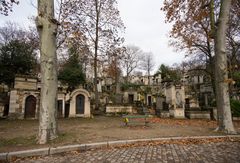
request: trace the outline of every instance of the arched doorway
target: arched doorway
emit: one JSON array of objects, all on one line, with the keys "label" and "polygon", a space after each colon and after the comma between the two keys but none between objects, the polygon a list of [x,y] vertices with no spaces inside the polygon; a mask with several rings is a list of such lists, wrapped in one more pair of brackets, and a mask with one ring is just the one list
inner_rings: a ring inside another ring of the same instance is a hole
[{"label": "arched doorway", "polygon": [[25,113],[24,117],[27,118],[35,118],[36,106],[36,98],[32,95],[31,95],[27,97],[25,101]]},{"label": "arched doorway", "polygon": [[84,114],[85,100],[85,96],[81,94],[80,94],[76,96],[76,114]]}]

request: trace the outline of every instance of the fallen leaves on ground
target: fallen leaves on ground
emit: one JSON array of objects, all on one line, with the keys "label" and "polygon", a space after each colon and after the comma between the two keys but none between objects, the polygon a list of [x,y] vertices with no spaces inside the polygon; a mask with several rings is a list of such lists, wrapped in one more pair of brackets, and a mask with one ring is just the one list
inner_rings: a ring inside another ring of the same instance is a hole
[{"label": "fallen leaves on ground", "polygon": [[[192,120],[188,119],[173,119],[167,118],[169,119],[159,118],[148,118],[148,121],[151,123],[158,123],[170,125],[188,126],[203,126],[216,127],[217,123],[216,121],[208,120],[198,119],[200,120],[196,119]],[[144,119],[138,119],[138,121],[144,121]]]},{"label": "fallen leaves on ground", "polygon": [[152,146],[163,145],[174,144],[181,145],[204,144],[214,143],[225,142],[240,142],[240,138],[238,137],[226,137],[222,138],[194,138],[178,139],[162,140],[158,141],[140,142],[135,142],[131,144],[119,145],[112,147],[113,148],[118,148],[116,149],[123,148],[127,148],[143,146]]}]

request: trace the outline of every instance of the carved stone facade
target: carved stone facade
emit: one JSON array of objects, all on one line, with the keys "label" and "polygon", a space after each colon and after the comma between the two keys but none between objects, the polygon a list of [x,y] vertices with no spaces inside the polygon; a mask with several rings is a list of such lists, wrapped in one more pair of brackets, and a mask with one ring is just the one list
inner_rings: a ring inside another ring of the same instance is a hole
[{"label": "carved stone facade", "polygon": [[172,116],[176,118],[185,118],[185,95],[184,86],[180,85],[175,85],[170,83],[164,87],[164,92],[166,96],[166,104],[167,102],[170,106],[169,108],[170,116]]},{"label": "carved stone facade", "polygon": [[76,89],[71,93],[70,100],[70,108],[69,117],[90,117],[90,96],[89,92],[84,89]]},{"label": "carved stone facade", "polygon": [[[10,93],[9,114],[9,118],[16,119],[21,119],[30,118],[37,119],[39,115],[40,103],[40,92],[41,86],[37,79],[37,78],[26,76],[19,76],[15,78],[15,82],[14,89],[12,89]],[[57,104],[58,104],[57,109],[58,117],[90,117],[90,96],[89,92],[84,89],[80,88],[70,93],[66,93],[64,90],[58,91]]]},{"label": "carved stone facade", "polygon": [[19,76],[15,78],[15,82],[14,89],[12,89],[10,93],[9,112],[9,117],[14,119],[16,118],[20,119],[27,118],[37,118],[39,114],[39,105],[40,93],[38,89],[37,88],[37,79],[35,78],[23,76]]}]

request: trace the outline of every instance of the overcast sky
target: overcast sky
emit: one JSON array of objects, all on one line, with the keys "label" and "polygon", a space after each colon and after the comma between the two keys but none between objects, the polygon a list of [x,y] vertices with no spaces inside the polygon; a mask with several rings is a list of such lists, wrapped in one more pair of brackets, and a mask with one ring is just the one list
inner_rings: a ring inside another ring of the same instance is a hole
[{"label": "overcast sky", "polygon": [[[184,59],[184,54],[174,52],[173,48],[168,46],[168,39],[167,35],[171,27],[169,24],[164,24],[164,14],[160,9],[162,5],[163,0],[118,0],[118,4],[120,12],[121,17],[126,27],[126,30],[124,35],[125,39],[125,44],[132,44],[140,47],[143,51],[150,52],[154,53],[155,65],[155,70],[163,63],[168,65],[172,65],[174,63],[179,63]],[[14,11],[7,16],[0,15],[0,26],[3,26],[5,21],[14,21],[21,25],[27,28],[31,23],[29,17],[37,14],[37,10],[30,4],[31,0],[20,0],[20,4],[18,6],[14,6]],[[31,1],[37,1],[33,0]]]}]

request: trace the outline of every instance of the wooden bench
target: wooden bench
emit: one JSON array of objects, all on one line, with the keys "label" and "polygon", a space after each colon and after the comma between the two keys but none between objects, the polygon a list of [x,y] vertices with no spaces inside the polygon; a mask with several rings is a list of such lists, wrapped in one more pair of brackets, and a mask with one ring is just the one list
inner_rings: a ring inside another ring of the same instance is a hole
[{"label": "wooden bench", "polygon": [[133,120],[136,119],[142,119],[145,121],[143,121],[145,125],[146,126],[147,126],[149,122],[148,119],[149,118],[151,117],[148,115],[123,115],[122,117],[125,124],[126,126],[130,123],[135,122],[137,122]]}]

